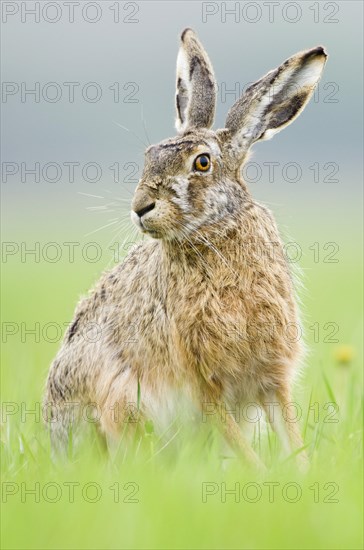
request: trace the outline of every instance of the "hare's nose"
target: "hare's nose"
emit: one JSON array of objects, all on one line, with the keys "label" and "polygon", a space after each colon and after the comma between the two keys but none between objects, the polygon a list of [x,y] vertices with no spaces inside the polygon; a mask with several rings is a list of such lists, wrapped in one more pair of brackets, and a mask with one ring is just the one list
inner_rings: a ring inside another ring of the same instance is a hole
[{"label": "hare's nose", "polygon": [[140,218],[145,214],[150,211],[154,209],[155,205],[155,203],[150,203],[150,204],[134,212],[138,215],[139,219]]}]

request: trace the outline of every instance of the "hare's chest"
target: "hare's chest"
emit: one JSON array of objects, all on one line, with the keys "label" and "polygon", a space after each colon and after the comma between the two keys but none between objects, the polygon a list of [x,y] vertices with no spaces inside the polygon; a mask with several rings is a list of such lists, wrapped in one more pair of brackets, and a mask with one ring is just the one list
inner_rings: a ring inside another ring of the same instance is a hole
[{"label": "hare's chest", "polygon": [[238,348],[244,348],[244,336],[247,331],[247,323],[249,312],[249,308],[245,300],[242,289],[233,285],[219,286],[201,282],[189,288],[182,288],[181,292],[176,301],[172,312],[178,340],[197,361],[202,362],[214,363],[226,359],[226,355],[231,355],[237,352]]}]

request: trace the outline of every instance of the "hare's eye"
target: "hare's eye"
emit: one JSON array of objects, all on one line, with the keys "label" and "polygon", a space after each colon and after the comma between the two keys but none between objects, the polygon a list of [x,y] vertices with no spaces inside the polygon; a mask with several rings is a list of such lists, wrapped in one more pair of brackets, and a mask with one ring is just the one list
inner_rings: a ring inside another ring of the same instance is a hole
[{"label": "hare's eye", "polygon": [[197,157],[194,162],[194,169],[201,172],[205,172],[209,170],[211,162],[210,159],[209,155],[205,154],[202,154]]}]

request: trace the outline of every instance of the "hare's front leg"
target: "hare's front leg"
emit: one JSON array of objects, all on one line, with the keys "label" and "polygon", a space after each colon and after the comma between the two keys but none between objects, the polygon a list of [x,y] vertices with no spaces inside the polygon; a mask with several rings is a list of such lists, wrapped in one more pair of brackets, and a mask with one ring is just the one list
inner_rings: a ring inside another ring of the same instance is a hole
[{"label": "hare's front leg", "polygon": [[209,404],[214,412],[211,416],[214,423],[230,447],[247,465],[252,467],[256,470],[264,472],[266,468],[262,461],[252,447],[252,446],[248,439],[241,429],[233,414],[227,411],[226,407],[222,401],[215,398],[204,401]]},{"label": "hare's front leg", "polygon": [[232,414],[228,413],[226,416],[225,421],[220,422],[220,428],[225,438],[238,455],[250,465],[260,471],[264,471],[267,469],[257,454],[252,448],[251,444],[242,431],[239,425]]},{"label": "hare's front leg", "polygon": [[294,404],[291,398],[291,393],[289,389],[285,387],[278,390],[270,392],[263,400],[262,404],[266,413],[269,422],[272,428],[276,433],[281,443],[284,452],[287,456],[297,451],[296,461],[301,470],[305,470],[309,463],[307,454],[303,448],[304,445],[297,420],[295,417],[295,409]]}]

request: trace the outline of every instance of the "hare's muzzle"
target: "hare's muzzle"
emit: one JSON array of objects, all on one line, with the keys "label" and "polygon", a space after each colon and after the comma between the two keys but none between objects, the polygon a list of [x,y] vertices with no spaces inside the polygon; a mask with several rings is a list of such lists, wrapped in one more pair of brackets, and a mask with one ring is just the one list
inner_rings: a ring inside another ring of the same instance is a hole
[{"label": "hare's muzzle", "polygon": [[143,223],[146,218],[147,214],[153,210],[156,205],[155,201],[152,201],[150,197],[144,197],[145,200],[137,200],[133,201],[132,208],[131,216],[132,220],[139,229],[144,232],[149,230]]}]

